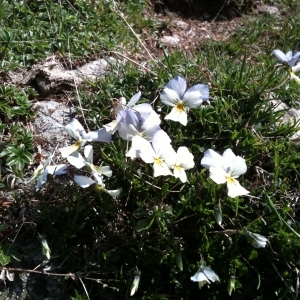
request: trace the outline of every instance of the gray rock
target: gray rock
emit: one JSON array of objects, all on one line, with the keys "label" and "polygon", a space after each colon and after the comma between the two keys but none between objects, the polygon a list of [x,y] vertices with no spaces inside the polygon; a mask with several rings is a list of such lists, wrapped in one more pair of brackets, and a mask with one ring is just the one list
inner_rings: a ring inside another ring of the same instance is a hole
[{"label": "gray rock", "polygon": [[70,138],[64,130],[64,126],[68,124],[71,120],[70,115],[74,112],[73,108],[65,103],[51,100],[47,101],[41,101],[34,104],[33,109],[35,109],[37,113],[36,117],[33,123],[33,131],[36,137],[35,139],[37,144],[40,145],[41,154],[47,156],[53,153],[54,149],[58,146],[59,147],[64,147],[66,143]]},{"label": "gray rock", "polygon": [[164,36],[159,40],[164,44],[170,46],[177,46],[179,44],[180,40],[180,38],[175,36]]}]

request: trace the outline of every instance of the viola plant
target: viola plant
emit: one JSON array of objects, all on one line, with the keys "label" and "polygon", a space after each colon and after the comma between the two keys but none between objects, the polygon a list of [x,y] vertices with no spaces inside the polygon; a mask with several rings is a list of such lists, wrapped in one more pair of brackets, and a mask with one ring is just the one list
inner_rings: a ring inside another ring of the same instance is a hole
[{"label": "viola plant", "polygon": [[268,242],[269,242],[267,238],[262,235],[255,233],[251,232],[247,230],[245,233],[246,236],[250,244],[255,248],[264,248]]},{"label": "viola plant", "polygon": [[199,270],[191,277],[191,280],[194,282],[198,282],[198,285],[200,289],[206,284],[210,284],[216,281],[220,281],[219,277],[218,276],[213,270],[208,267],[204,266],[201,266]]},{"label": "viola plant", "polygon": [[201,161],[201,165],[209,170],[209,176],[214,182],[218,184],[222,184],[227,183],[228,192],[228,196],[233,198],[249,194],[249,191],[242,187],[236,178],[246,173],[247,167],[244,159],[241,157],[234,154],[231,149],[228,149],[223,152],[222,156],[213,150],[209,148],[204,154],[204,156]]},{"label": "viola plant", "polygon": [[86,133],[86,132],[83,127],[77,119],[73,119],[70,124],[66,125],[64,129],[69,135],[75,139],[76,139],[76,143],[69,146],[58,149],[61,153],[61,157],[65,158],[81,148],[82,147],[88,142],[92,142],[99,141],[109,143],[111,140],[111,134],[108,133],[105,128],[98,129],[98,130]]},{"label": "viola plant", "polygon": [[291,50],[289,51],[285,54],[280,50],[279,49],[275,49],[273,52],[274,55],[279,59],[282,64],[288,66],[288,73],[291,79],[293,79],[298,83],[300,84],[300,78],[296,75],[295,74],[300,68],[299,64],[295,66],[296,63],[300,56],[300,52],[296,52],[293,56],[293,54]]},{"label": "viola plant", "polygon": [[[278,14],[261,14],[234,23],[239,25],[228,34],[216,36],[211,30],[221,22],[202,24],[211,38],[194,38],[187,29],[186,36],[175,49],[157,41],[164,32],[165,23],[154,19],[153,1],[142,0],[112,1],[59,1],[3,1],[0,28],[2,86],[0,90],[0,205],[1,213],[0,236],[0,283],[7,298],[14,298],[9,293],[16,290],[10,274],[29,273],[30,291],[39,298],[68,299],[158,299],[163,297],[173,299],[222,299],[227,297],[257,299],[298,299],[300,209],[299,204],[300,176],[298,168],[300,162],[298,113],[294,110],[298,107],[299,81],[300,60],[298,37],[300,33],[299,1],[259,1],[279,8]],[[40,112],[38,95],[22,88],[28,84],[42,89],[40,77],[34,70],[46,60],[45,53],[53,53],[64,74],[75,68],[96,56],[107,62],[105,70],[98,72],[99,61],[94,79],[80,80],[74,93],[69,94],[77,116],[65,127],[66,139],[47,160],[40,154],[48,150],[40,128],[34,130],[36,123],[32,117]],[[50,279],[58,284],[47,294],[48,288],[40,289]],[[282,82],[281,70],[288,71],[289,89]],[[208,12],[217,21],[226,10],[226,4],[220,14]],[[285,102],[276,111],[270,102]],[[295,16],[288,15],[287,6],[293,6]],[[279,47],[287,47],[296,51],[282,52]],[[24,70],[26,76],[20,79],[20,68]],[[200,1],[190,0],[197,8]],[[184,25],[171,22],[169,27]],[[152,45],[153,52],[147,51],[147,45]],[[194,26],[194,31],[205,29]],[[295,140],[289,138],[297,133]]]},{"label": "viola plant", "polygon": [[93,149],[92,145],[86,145],[84,148],[84,157],[78,152],[73,152],[71,156],[67,156],[67,158],[68,162],[74,166],[79,169],[86,167],[94,174],[94,173],[98,174],[102,174],[106,176],[111,177],[112,175],[112,171],[109,166],[97,166],[93,164]]},{"label": "viola plant", "polygon": [[166,162],[169,167],[169,168],[173,170],[173,174],[175,178],[179,178],[183,183],[187,182],[187,176],[185,170],[189,170],[194,167],[195,163],[194,162],[194,158],[193,154],[189,151],[187,147],[183,146],[178,148],[177,152],[172,148],[170,152],[166,158]]},{"label": "viola plant", "polygon": [[47,178],[48,174],[55,175],[59,175],[66,174],[67,172],[66,168],[67,168],[66,164],[50,165],[51,162],[54,156],[54,153],[48,157],[44,162],[45,163],[41,163],[33,173],[32,177],[25,183],[27,184],[34,180],[35,179],[37,179],[36,191],[40,191],[39,190],[43,184],[47,181]]},{"label": "viola plant", "polygon": [[78,184],[79,186],[83,188],[87,188],[93,185],[95,186],[95,190],[100,192],[104,192],[108,194],[112,197],[115,198],[119,196],[120,192],[120,190],[119,189],[115,190],[108,190],[105,188],[105,184],[103,182],[103,177],[100,175],[102,174],[94,173],[92,174],[95,179],[96,180],[94,180],[89,177],[81,175],[74,175],[74,182]]},{"label": "viola plant", "polygon": [[165,85],[160,96],[161,101],[166,105],[172,107],[171,112],[164,118],[167,120],[171,120],[179,122],[186,127],[187,124],[187,118],[189,109],[198,107],[204,102],[209,102],[209,89],[207,85],[203,84],[198,84],[191,87],[187,90],[187,84],[185,79],[179,76],[177,76]]}]

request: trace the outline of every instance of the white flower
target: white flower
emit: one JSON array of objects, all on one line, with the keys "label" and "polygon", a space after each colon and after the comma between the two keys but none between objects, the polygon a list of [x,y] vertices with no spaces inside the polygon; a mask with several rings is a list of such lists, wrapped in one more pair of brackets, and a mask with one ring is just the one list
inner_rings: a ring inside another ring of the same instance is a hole
[{"label": "white flower", "polygon": [[91,141],[99,141],[109,143],[111,140],[111,134],[108,133],[105,128],[102,128],[98,130],[89,132],[90,133],[86,133],[83,127],[79,122],[77,119],[73,119],[70,124],[66,125],[64,129],[71,136],[75,139],[76,139],[76,143],[70,146],[65,147],[58,149],[61,153],[62,157],[65,158],[70,155],[74,152],[78,150],[83,146],[84,146],[86,142]]},{"label": "white flower", "polygon": [[201,289],[203,285],[207,283],[209,284],[212,282],[219,281],[219,277],[218,276],[214,271],[209,268],[205,266],[201,266],[199,270],[195,273],[195,275],[191,277],[191,280],[195,282],[198,282],[199,288]]},{"label": "white flower", "polygon": [[201,165],[209,170],[210,176],[211,179],[218,184],[222,184],[227,182],[228,196],[233,198],[239,196],[245,195],[249,193],[249,191],[242,187],[236,179],[238,177],[246,172],[247,168],[245,161],[243,158],[234,154],[231,149],[225,150],[222,156],[211,149],[208,149],[204,154],[204,156],[201,161]]},{"label": "white flower", "polygon": [[265,237],[259,234],[250,232],[251,231],[246,231],[245,233],[248,240],[251,244],[253,247],[258,248],[264,248],[266,245],[268,241],[269,240]]},{"label": "white flower", "polygon": [[38,178],[36,187],[36,191],[38,191],[43,184],[47,181],[47,176],[48,174],[55,175],[61,175],[66,173],[66,168],[68,167],[64,164],[62,164],[50,166],[49,165],[53,157],[53,154],[49,156],[49,158],[42,164],[40,164],[34,172],[32,176],[26,183],[27,184],[33,180],[33,179]]},{"label": "white flower", "polygon": [[152,109],[146,112],[141,113],[136,111],[130,110],[121,111],[119,114],[121,115],[123,120],[120,125],[118,132],[121,138],[125,140],[130,141],[133,136],[137,135],[143,137],[148,140],[151,141],[153,134],[160,129],[159,123],[161,122],[157,115],[153,110],[150,104],[149,106]]},{"label": "white flower", "polygon": [[139,100],[141,96],[141,92],[140,91],[134,95],[126,105],[126,99],[123,97],[120,98],[118,104],[114,106],[114,111],[116,115],[117,113],[117,118],[111,122],[103,126],[107,131],[108,133],[113,134],[118,130],[120,125],[123,120],[122,116],[119,113],[119,112],[132,108]]},{"label": "white flower", "polygon": [[102,176],[100,174],[94,173],[93,175],[95,179],[95,180],[92,179],[86,176],[78,175],[74,175],[74,180],[79,186],[83,188],[87,188],[90,186],[95,184],[96,189],[99,191],[108,193],[108,194],[114,198],[115,198],[120,194],[120,190],[119,189],[115,190],[109,190],[105,189],[105,185],[104,185]]},{"label": "white flower", "polygon": [[133,296],[136,292],[138,289],[140,281],[141,275],[140,271],[139,273],[138,271],[137,273],[134,277],[131,287],[130,296]]},{"label": "white flower", "polygon": [[273,53],[281,62],[281,63],[289,66],[288,72],[290,76],[290,78],[295,80],[299,85],[300,83],[300,78],[296,75],[293,73],[296,72],[300,69],[300,63],[299,63],[295,66],[296,61],[297,61],[300,56],[300,52],[298,52],[293,55],[292,56],[292,51],[289,51],[285,54],[280,50],[277,49],[273,51]]},{"label": "white flower", "polygon": [[209,89],[207,85],[203,84],[198,84],[192,87],[187,90],[186,80],[181,77],[177,76],[169,82],[164,88],[160,96],[161,101],[165,104],[173,107],[171,111],[165,118],[171,120],[180,122],[184,127],[187,123],[187,113],[190,108],[195,108],[200,106],[204,101],[208,101],[209,97]]},{"label": "white flower", "polygon": [[121,115],[122,121],[118,129],[119,136],[128,141],[132,141],[131,147],[126,154],[127,157],[134,159],[138,157],[136,150],[136,146],[134,145],[135,141],[133,138],[134,136],[138,136],[142,137],[148,141],[151,141],[154,133],[160,130],[160,126],[159,125],[161,121],[159,117],[152,108],[150,104],[144,104],[134,106],[139,110],[126,110],[119,112],[118,117]]},{"label": "white flower", "polygon": [[280,50],[278,49],[274,50],[273,49],[273,53],[281,62],[281,63],[289,65],[291,67],[293,67],[300,56],[300,52],[298,52],[293,55],[291,50],[289,51],[285,54]]},{"label": "white flower", "polygon": [[172,175],[171,171],[165,161],[169,153],[173,150],[170,144],[171,141],[167,134],[162,130],[158,130],[153,136],[152,141],[152,145],[148,141],[143,138],[139,136],[134,136],[132,139],[135,149],[138,153],[138,155],[144,162],[149,163],[153,163],[154,177],[161,176]]},{"label": "white flower", "polygon": [[[300,83],[300,78],[296,75],[294,74],[293,67],[289,70],[289,72],[290,78],[295,80],[299,85]],[[299,69],[296,65],[295,69],[297,70]]]},{"label": "white flower", "polygon": [[179,178],[183,183],[187,182],[187,178],[185,170],[188,170],[194,167],[194,156],[189,151],[186,147],[179,147],[177,151],[177,153],[173,150],[174,151],[170,152],[166,158],[166,162],[171,169],[173,169],[173,173],[174,177]]},{"label": "white flower", "polygon": [[67,157],[68,162],[70,163],[77,168],[80,169],[86,166],[89,167],[92,173],[96,173],[105,175],[109,177],[113,176],[112,175],[112,172],[109,166],[99,166],[93,165],[93,149],[92,145],[88,145],[84,147],[84,153],[85,159],[80,153],[76,152],[75,151],[72,155]]}]

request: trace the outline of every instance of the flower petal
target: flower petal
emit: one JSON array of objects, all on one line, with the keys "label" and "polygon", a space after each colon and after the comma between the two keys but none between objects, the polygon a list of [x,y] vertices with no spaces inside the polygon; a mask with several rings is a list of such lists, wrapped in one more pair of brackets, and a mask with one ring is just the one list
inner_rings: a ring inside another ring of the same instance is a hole
[{"label": "flower petal", "polygon": [[48,166],[46,167],[48,174],[56,175],[60,175],[65,174],[67,173],[66,168],[68,167],[64,164],[58,164],[60,165]]},{"label": "flower petal", "polygon": [[292,72],[290,74],[291,79],[294,79],[299,85],[300,83],[300,78]]},{"label": "flower petal", "polygon": [[46,168],[41,175],[41,177],[40,175],[37,181],[36,190],[37,192],[43,184],[47,181],[48,170]]},{"label": "flower petal", "polygon": [[240,196],[246,195],[250,193],[250,192],[241,186],[239,182],[235,179],[234,178],[233,182],[231,181],[227,181],[228,195],[229,197],[234,198]]},{"label": "flower petal", "polygon": [[194,167],[195,163],[194,162],[194,158],[193,154],[189,151],[187,147],[183,146],[182,146],[178,148],[177,153],[177,161],[180,162],[181,167],[185,170],[188,170]]},{"label": "flower petal", "polygon": [[78,120],[74,118],[69,124],[64,127],[65,131],[71,136],[75,139],[77,139],[82,135],[86,132],[85,131],[83,127]]},{"label": "flower petal", "polygon": [[78,184],[80,187],[85,188],[86,188],[90,186],[95,183],[95,181],[88,177],[80,175],[74,175],[74,182]]},{"label": "flower petal", "polygon": [[79,142],[79,141],[74,144],[70,146],[64,147],[57,150],[60,151],[62,157],[65,158],[68,156],[69,156],[80,148],[82,144],[82,142]]},{"label": "flower petal", "polygon": [[92,145],[88,145],[84,147],[84,155],[86,159],[87,162],[91,164],[93,163],[93,147]]},{"label": "flower petal", "polygon": [[103,125],[103,126],[109,134],[114,134],[118,129],[120,125],[121,124],[117,121],[115,120],[105,125]]},{"label": "flower petal", "polygon": [[165,120],[171,120],[180,122],[182,125],[186,126],[187,124],[187,113],[185,108],[182,110],[177,109],[176,105],[175,107],[173,107],[171,111],[165,118]]},{"label": "flower petal", "polygon": [[180,167],[175,167],[173,171],[173,174],[175,178],[179,178],[183,183],[187,182],[187,177],[186,173],[184,169]]},{"label": "flower petal", "polygon": [[127,104],[127,107],[131,107],[137,103],[140,99],[141,95],[141,92],[140,91],[136,93],[130,100]]},{"label": "flower petal", "polygon": [[121,190],[120,189],[114,190],[108,190],[104,189],[104,191],[110,195],[111,197],[116,198],[120,195]]},{"label": "flower petal", "polygon": [[300,52],[295,53],[289,60],[288,63],[290,67],[293,67],[300,56]]},{"label": "flower petal", "polygon": [[292,72],[296,72],[300,70],[300,63],[296,64],[298,65],[292,67]]},{"label": "flower petal", "polygon": [[111,177],[112,175],[112,169],[111,171],[110,166],[93,166],[94,169],[97,173],[102,174],[108,177]]},{"label": "flower petal", "polygon": [[231,167],[234,163],[235,160],[237,156],[235,155],[231,149],[227,149],[223,152],[222,157],[223,162],[222,162],[226,171],[228,172]]},{"label": "flower petal", "polygon": [[219,281],[219,278],[217,274],[211,269],[207,267],[203,267],[203,272],[208,279],[213,282],[218,281]]},{"label": "flower petal", "polygon": [[67,161],[78,169],[80,169],[84,167],[85,165],[86,167],[86,162],[81,155],[79,157],[69,156],[67,156]]},{"label": "flower petal", "polygon": [[259,234],[254,233],[249,231],[245,231],[247,232],[245,233],[248,240],[250,242],[253,247],[258,248],[264,248],[266,245],[268,241],[268,239],[267,238]]},{"label": "flower petal", "polygon": [[222,156],[213,150],[211,149],[209,149],[205,151],[204,156],[201,161],[201,165],[206,168],[209,169],[211,168],[209,167],[223,167],[223,161]]},{"label": "flower petal", "polygon": [[245,173],[246,173],[247,169],[246,163],[244,158],[237,156],[234,161],[230,167],[230,173],[233,178],[236,178]]},{"label": "flower petal", "polygon": [[154,175],[152,176],[156,177],[159,176],[163,176],[172,175],[172,174],[169,168],[165,162],[161,161],[162,160],[156,161],[154,160],[153,168],[154,170]]},{"label": "flower petal", "polygon": [[183,100],[186,106],[186,107],[193,108],[199,107],[203,102],[203,101],[207,101],[209,98],[209,89],[207,85],[203,84],[198,84],[188,89],[184,95]]},{"label": "flower petal", "polygon": [[156,146],[163,145],[172,143],[171,142],[171,140],[167,133],[164,130],[160,129],[153,135],[152,142],[154,149],[161,148]]},{"label": "flower petal", "polygon": [[166,84],[165,88],[168,88],[174,90],[178,95],[179,99],[183,100],[182,99],[187,87],[186,80],[183,78],[179,76],[176,76],[175,78],[170,81]]},{"label": "flower petal", "polygon": [[273,49],[273,54],[283,63],[287,62],[288,60],[287,56],[280,50],[279,49],[275,49],[274,51]]},{"label": "flower petal", "polygon": [[226,178],[226,173],[223,168],[219,167],[211,167],[209,170],[210,173],[209,176],[215,183],[219,184],[223,184],[227,181]]},{"label": "flower petal", "polygon": [[166,105],[169,106],[175,106],[178,101],[180,101],[179,95],[173,90],[168,88],[164,88],[160,96],[161,101]]},{"label": "flower petal", "polygon": [[146,163],[153,163],[155,154],[154,150],[149,142],[143,138],[139,136],[134,136],[132,139],[132,144],[138,152],[139,157]]},{"label": "flower petal", "polygon": [[111,141],[112,137],[112,135],[111,134],[107,132],[105,128],[101,128],[101,129],[94,131],[92,131],[86,134],[84,133],[82,136],[83,139],[87,141],[97,141],[109,143]]}]

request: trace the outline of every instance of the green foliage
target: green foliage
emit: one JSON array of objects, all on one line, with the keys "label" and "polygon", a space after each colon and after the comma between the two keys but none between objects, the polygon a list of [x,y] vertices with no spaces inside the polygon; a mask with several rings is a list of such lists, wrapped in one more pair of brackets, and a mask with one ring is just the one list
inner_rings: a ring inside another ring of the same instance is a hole
[{"label": "green foliage", "polygon": [[31,152],[34,146],[32,132],[24,128],[24,126],[19,125],[21,121],[25,124],[34,116],[29,98],[36,95],[35,89],[29,88],[20,91],[16,86],[12,85],[0,86],[0,119],[5,124],[0,124],[0,129],[2,132],[1,139],[3,150],[1,151],[0,156],[5,158],[5,164],[8,170],[17,176],[23,179],[23,170],[26,165],[30,163],[32,159],[32,154]]},{"label": "green foliage", "polygon": [[134,48],[138,46],[133,35],[121,18],[119,10],[126,13],[129,17],[128,22],[136,21],[135,28],[136,31],[145,26],[152,26],[149,18],[144,17],[139,13],[142,11],[146,1],[110,2],[104,0],[91,2],[83,1],[76,1],[73,6],[70,1],[65,0],[57,2],[49,0],[39,0],[37,1],[13,2],[3,1],[0,4],[2,16],[0,23],[0,55],[2,68],[16,68],[20,66],[29,66],[36,61],[45,58],[45,54],[58,53],[62,56],[76,58],[104,51],[109,51],[121,49],[124,47]]}]

